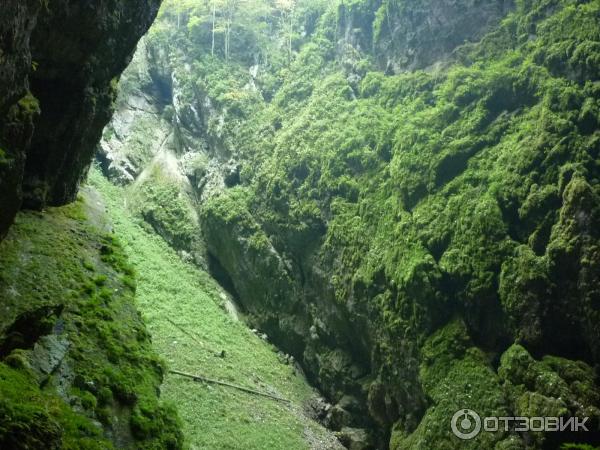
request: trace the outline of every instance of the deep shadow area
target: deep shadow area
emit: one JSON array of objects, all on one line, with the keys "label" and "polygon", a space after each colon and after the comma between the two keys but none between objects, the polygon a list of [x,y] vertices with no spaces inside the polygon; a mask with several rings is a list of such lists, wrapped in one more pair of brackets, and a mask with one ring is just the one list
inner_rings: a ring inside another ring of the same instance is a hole
[{"label": "deep shadow area", "polygon": [[210,275],[218,282],[221,287],[231,295],[236,303],[236,306],[242,311],[240,312],[245,312],[243,305],[239,303],[239,296],[236,290],[233,282],[231,278],[227,272],[220,263],[213,255],[209,253],[208,256],[208,267]]}]

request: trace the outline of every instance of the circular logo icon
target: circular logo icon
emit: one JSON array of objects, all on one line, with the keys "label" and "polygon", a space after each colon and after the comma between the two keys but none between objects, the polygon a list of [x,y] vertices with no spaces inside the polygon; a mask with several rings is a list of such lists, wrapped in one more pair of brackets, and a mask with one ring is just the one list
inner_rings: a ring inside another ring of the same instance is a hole
[{"label": "circular logo icon", "polygon": [[468,409],[464,409],[456,412],[452,418],[451,423],[451,427],[454,435],[463,440],[467,440],[472,439],[480,433],[481,429],[481,417],[475,412]]}]

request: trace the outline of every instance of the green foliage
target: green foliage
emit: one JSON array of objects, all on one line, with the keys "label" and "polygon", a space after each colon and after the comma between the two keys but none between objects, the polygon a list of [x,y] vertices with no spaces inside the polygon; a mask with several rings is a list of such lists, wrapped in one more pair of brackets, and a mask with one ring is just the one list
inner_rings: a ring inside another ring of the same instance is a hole
[{"label": "green foliage", "polygon": [[[308,449],[312,446],[304,437],[306,432],[323,441],[327,439],[325,431],[303,415],[301,406],[312,397],[313,391],[291,366],[282,364],[275,348],[251,332],[245,324],[231,319],[224,309],[224,292],[207,273],[182,260],[158,235],[141,227],[123,205],[124,190],[109,183],[95,168],[90,175],[90,182],[103,194],[115,229],[138,274],[137,303],[149,327],[155,348],[169,363],[170,367],[190,373],[196,373],[278,395],[292,400],[292,406],[216,386],[211,386],[167,374],[161,388],[162,396],[176,406],[182,421],[187,444],[191,447],[218,449],[240,448],[262,450],[268,448]],[[146,448],[170,448],[173,416],[170,409],[157,409],[141,396],[134,409],[132,424],[135,435],[141,438],[162,430],[159,441],[151,440]],[[233,188],[231,198],[221,204],[220,213],[234,221],[236,217],[244,217],[244,193]],[[112,390],[102,389],[97,395],[99,405],[110,403],[113,395]],[[170,319],[195,336],[185,335],[171,324]],[[218,357],[223,350],[226,358]],[[160,442],[162,447],[153,445]]]},{"label": "green foliage", "polygon": [[203,92],[214,102],[217,107],[227,110],[235,118],[248,118],[256,107],[255,105],[263,100],[258,92],[244,86],[251,80],[243,66],[234,63],[224,64],[221,59],[205,56],[195,62],[193,72],[195,77],[192,81],[194,88]]},{"label": "green foliage", "polygon": [[176,182],[160,177],[159,168],[154,174],[143,181],[141,185],[135,187],[131,199],[135,209],[159,234],[164,236],[176,249],[190,249],[197,240],[197,230],[195,213],[188,200],[180,191],[180,185]]},{"label": "green foliage", "polygon": [[[208,2],[181,0],[167,0],[163,4],[159,17],[159,26],[155,26],[152,32],[152,38],[161,36],[160,39],[171,36],[165,40],[172,42],[176,40],[186,43],[196,57],[204,54],[217,55],[227,59],[241,60],[251,64],[253,55],[260,55],[262,61],[274,63],[272,57],[278,46],[284,46],[289,37],[286,20],[287,8],[283,2],[274,2],[263,0],[257,0],[250,2],[243,2],[236,0],[212,0]],[[270,33],[274,34],[277,39],[271,39]]]},{"label": "green foliage", "polygon": [[[44,213],[21,212],[2,245],[0,256],[0,289],[5,313],[0,321],[3,329],[19,322],[19,317],[40,317],[28,321],[28,333],[52,334],[60,314],[60,339],[66,339],[68,349],[63,361],[69,368],[68,381],[61,369],[48,378],[38,368],[36,349],[17,347],[5,361],[16,369],[9,369],[2,363],[0,368],[0,443],[7,448],[22,445],[33,447],[76,449],[80,448],[101,449],[113,447],[104,437],[104,431],[118,432],[119,428],[127,430],[130,417],[132,427],[135,408],[143,401],[146,408],[153,408],[157,417],[167,413],[173,418],[131,443],[136,448],[158,448],[165,439],[173,444],[171,448],[181,448],[182,439],[177,420],[159,401],[156,395],[164,370],[151,348],[148,333],[134,305],[135,275],[119,242],[114,236],[107,236],[92,224],[99,219],[82,198],[70,206],[51,209]],[[45,311],[57,311],[50,317]]]}]

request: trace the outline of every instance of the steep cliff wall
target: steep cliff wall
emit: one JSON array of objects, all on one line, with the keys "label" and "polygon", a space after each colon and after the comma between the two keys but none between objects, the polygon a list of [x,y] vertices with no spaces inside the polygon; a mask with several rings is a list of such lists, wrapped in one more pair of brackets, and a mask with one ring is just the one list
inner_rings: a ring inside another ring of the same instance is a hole
[{"label": "steep cliff wall", "polygon": [[97,2],[84,2],[63,0],[50,2],[9,0],[3,3],[0,13],[0,193],[0,236],[4,235],[16,212],[22,206],[39,209],[47,205],[59,205],[74,200],[79,183],[89,163],[104,126],[110,118],[115,94],[116,81],[128,62],[138,40],[151,24],[157,12],[160,0],[151,0],[138,3],[109,0]]},{"label": "steep cliff wall", "polygon": [[0,13],[0,180],[0,239],[4,236],[21,204],[22,192],[22,182],[25,160],[25,151],[29,145],[33,128],[33,116],[38,112],[35,102],[31,102],[27,109],[27,97],[28,75],[31,70],[31,55],[29,45],[30,35],[36,23],[37,14],[41,5],[36,1],[21,2],[16,0],[5,2]]},{"label": "steep cliff wall", "polygon": [[396,72],[408,71],[425,68],[450,61],[453,50],[467,42],[477,42],[510,11],[514,8],[514,0],[485,1],[423,0],[410,2],[404,1],[384,0],[377,11],[373,27],[374,43],[381,66]]}]

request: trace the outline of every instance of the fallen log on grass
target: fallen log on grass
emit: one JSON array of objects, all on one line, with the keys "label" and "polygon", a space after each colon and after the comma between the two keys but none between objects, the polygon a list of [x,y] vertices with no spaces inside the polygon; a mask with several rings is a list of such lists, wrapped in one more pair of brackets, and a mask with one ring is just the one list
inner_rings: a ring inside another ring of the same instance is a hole
[{"label": "fallen log on grass", "polygon": [[213,353],[213,355],[221,358],[225,358],[226,354],[225,350],[218,351],[218,352],[212,349],[206,347],[206,344],[200,340],[197,336],[188,331],[180,325],[175,322],[168,317],[165,318],[169,323],[175,327],[202,347],[202,349],[207,351]]},{"label": "fallen log on grass", "polygon": [[169,374],[170,373],[189,378],[195,381],[202,382],[210,384],[214,384],[231,388],[245,392],[251,394],[268,398],[278,401],[286,403],[291,403],[291,401],[287,399],[266,393],[241,386],[218,380],[211,379],[201,375],[195,375],[175,370],[169,370]]}]

